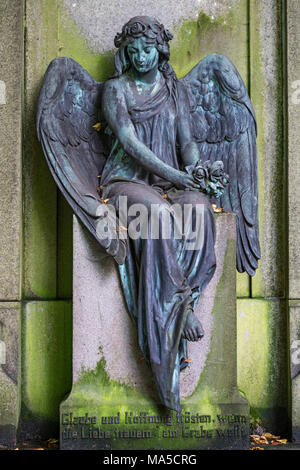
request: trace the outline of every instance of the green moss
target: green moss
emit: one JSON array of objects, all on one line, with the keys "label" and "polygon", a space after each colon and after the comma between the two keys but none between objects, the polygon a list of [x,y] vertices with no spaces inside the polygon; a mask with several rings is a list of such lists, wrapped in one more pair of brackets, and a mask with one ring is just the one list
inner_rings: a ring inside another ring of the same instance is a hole
[{"label": "green moss", "polygon": [[206,47],[207,47],[208,37],[213,35],[220,31],[223,33],[226,27],[224,18],[218,17],[214,20],[205,14],[201,12],[196,21],[187,21],[182,25],[174,30],[176,39],[171,45],[171,61],[175,71],[179,77],[183,76],[189,72],[198,62],[208,54]]},{"label": "green moss", "polygon": [[270,385],[269,377],[270,373],[270,361],[272,354],[270,350],[271,344],[270,339],[269,322],[270,306],[268,302],[248,301],[239,300],[238,305],[238,323],[239,335],[238,340],[239,374],[239,384],[245,392],[252,405],[255,406],[260,402],[266,403],[266,400],[272,400],[269,394],[268,388]]},{"label": "green moss", "polygon": [[246,273],[241,273],[237,272],[237,286],[236,284],[237,290],[237,297],[240,298],[249,298],[250,296],[250,291],[251,281],[250,276]]},{"label": "green moss", "polygon": [[[110,449],[176,449],[184,447],[185,449],[206,448],[217,446],[214,431],[217,427],[217,414],[233,413],[232,408],[228,411],[223,405],[219,406],[211,402],[211,392],[206,388],[201,390],[201,397],[197,395],[197,400],[188,398],[182,401],[181,417],[185,418],[188,412],[194,415],[210,416],[212,421],[203,425],[206,431],[211,431],[211,438],[191,438],[187,437],[190,430],[200,430],[200,424],[178,423],[176,413],[157,404],[155,398],[148,397],[141,393],[138,389],[110,380],[105,370],[105,361],[101,358],[95,370],[83,371],[81,376],[73,387],[71,394],[61,405],[61,438],[69,427],[62,425],[62,419],[72,413],[75,417],[88,415],[97,417],[96,425],[85,426],[85,435],[92,429],[96,430],[99,426],[102,432],[110,432],[111,437],[107,441]],[[152,423],[129,425],[125,423],[125,412],[134,416],[147,412],[148,416],[159,417],[169,423]],[[147,431],[151,433],[151,438],[137,439],[119,438],[115,433],[116,429],[122,432],[134,430],[142,433]],[[108,424],[101,420],[110,417],[119,419],[117,423]],[[73,426],[71,431],[80,432],[81,426]],[[235,414],[243,414],[243,410],[239,407]],[[65,439],[61,445],[66,445]]]},{"label": "green moss", "polygon": [[285,312],[285,302],[271,300],[241,299],[238,302],[238,314],[237,318],[238,330],[238,341],[237,345],[238,359],[238,385],[244,392],[250,404],[253,414],[262,418],[265,426],[277,432],[284,433],[287,423],[287,407],[288,385],[286,363],[286,346],[285,341],[286,335]]},{"label": "green moss", "polygon": [[51,422],[57,421],[59,404],[63,397],[71,389],[71,340],[72,336],[71,303],[62,301],[51,301],[45,302],[27,302],[23,311],[22,332],[22,410],[23,420],[30,419],[37,419]]},{"label": "green moss", "polygon": [[82,65],[92,76],[96,80],[101,81],[105,81],[112,75],[114,68],[114,53],[109,51],[103,54],[94,53],[89,46],[88,42],[75,23],[66,12],[62,4],[60,4],[59,17],[58,44],[59,50],[58,54],[61,56],[66,56],[71,57]]},{"label": "green moss", "polygon": [[51,60],[57,56],[57,1],[42,0],[38,3],[31,1],[26,2],[26,34],[25,41],[26,69],[24,115],[24,150],[23,167],[24,222],[23,298],[55,298],[56,294],[56,221],[57,191],[56,186],[47,166],[42,150],[36,135],[36,114],[38,95],[44,73]]},{"label": "green moss", "polygon": [[41,150],[35,149],[31,155],[29,163],[33,168],[31,175],[25,171],[26,185],[25,206],[26,214],[24,226],[24,289],[23,294],[25,298],[56,298],[56,292],[56,199],[57,189],[45,161]]},{"label": "green moss", "polygon": [[[116,381],[111,381],[105,369],[105,359],[102,357],[94,370],[83,370],[80,377],[73,386],[70,399],[76,403],[79,398],[79,402],[85,401],[84,397],[88,395],[89,401],[91,400],[97,402],[101,401],[102,403],[119,404],[120,400],[129,401],[132,405],[143,402],[145,404],[147,401],[144,395],[137,389],[125,384],[122,384]],[[153,407],[155,408],[155,403],[153,403]]]},{"label": "green moss", "polygon": [[200,12],[196,21],[186,21],[174,28],[175,38],[171,44],[171,63],[178,76],[181,77],[188,73],[201,59],[212,53],[219,53],[224,54],[229,57],[236,66],[247,84],[248,73],[247,66],[248,49],[247,42],[247,27],[246,23],[247,13],[247,0],[242,0],[237,6],[224,16],[219,15],[214,18]]}]

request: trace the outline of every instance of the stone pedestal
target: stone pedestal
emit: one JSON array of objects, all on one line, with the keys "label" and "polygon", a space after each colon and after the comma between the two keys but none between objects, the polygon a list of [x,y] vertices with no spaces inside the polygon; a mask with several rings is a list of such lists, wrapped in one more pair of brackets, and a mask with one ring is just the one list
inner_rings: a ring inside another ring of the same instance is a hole
[{"label": "stone pedestal", "polygon": [[236,366],[236,301],[235,236],[235,216],[228,214],[216,215],[217,233],[216,251],[217,267],[214,277],[201,296],[196,313],[200,317],[206,335],[200,342],[188,344],[189,366],[182,372],[180,385],[182,410],[179,415],[159,404],[151,373],[142,357],[138,347],[136,330],[127,311],[120,286],[117,267],[113,259],[100,251],[99,245],[74,216],[73,337],[73,386],[70,395],[60,406],[60,440],[62,449],[182,449],[247,448],[249,443],[248,403],[237,390]]}]

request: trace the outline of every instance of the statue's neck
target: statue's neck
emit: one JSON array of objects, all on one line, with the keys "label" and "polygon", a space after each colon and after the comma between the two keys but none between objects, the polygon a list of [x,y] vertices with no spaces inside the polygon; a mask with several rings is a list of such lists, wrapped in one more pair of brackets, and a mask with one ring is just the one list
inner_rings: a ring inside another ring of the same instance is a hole
[{"label": "statue's neck", "polygon": [[135,81],[137,82],[141,82],[142,84],[146,84],[151,85],[158,81],[159,81],[160,75],[157,67],[156,67],[148,72],[144,73],[141,73],[136,70],[132,67],[131,70],[131,74]]}]

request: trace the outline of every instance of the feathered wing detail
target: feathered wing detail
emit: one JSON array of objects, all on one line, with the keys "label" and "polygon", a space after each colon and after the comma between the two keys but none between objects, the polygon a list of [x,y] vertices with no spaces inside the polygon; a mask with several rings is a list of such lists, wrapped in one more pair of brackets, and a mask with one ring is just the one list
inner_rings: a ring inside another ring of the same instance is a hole
[{"label": "feathered wing detail", "polygon": [[245,86],[236,68],[227,57],[217,54],[212,54],[202,60],[181,80],[186,85],[191,107],[191,119],[193,135],[199,146],[202,161],[209,160],[213,162],[217,160],[222,160],[224,164],[224,171],[229,174],[230,182],[223,195],[216,203],[225,210],[235,213],[237,217],[237,269],[240,273],[245,271],[253,277],[258,266],[258,261],[261,257],[259,239],[258,214],[258,189],[256,140],[257,132],[255,114]]},{"label": "feathered wing detail", "polygon": [[106,137],[102,129],[97,129],[93,127],[101,121],[100,106],[102,84],[94,80],[83,67],[71,58],[56,58],[50,64],[46,72],[39,97],[37,119],[37,131],[48,165],[56,183],[76,214],[105,250],[116,259],[120,265],[124,262],[126,255],[126,242],[117,238],[99,238],[96,230],[100,212],[99,207],[102,202],[97,191],[99,184],[99,176],[104,165],[107,152]]}]

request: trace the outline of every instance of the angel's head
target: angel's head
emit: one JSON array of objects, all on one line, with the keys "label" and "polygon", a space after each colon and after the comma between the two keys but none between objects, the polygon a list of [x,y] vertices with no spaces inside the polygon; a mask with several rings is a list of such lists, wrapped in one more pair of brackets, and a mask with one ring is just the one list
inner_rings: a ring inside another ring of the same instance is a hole
[{"label": "angel's head", "polygon": [[166,76],[170,75],[173,71],[168,62],[170,55],[169,42],[173,36],[161,23],[154,18],[143,16],[131,18],[123,27],[121,32],[116,35],[114,42],[118,50],[115,56],[115,70],[114,77],[119,77],[133,66],[137,70],[142,73],[150,70],[157,65],[160,71]]}]

